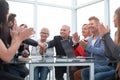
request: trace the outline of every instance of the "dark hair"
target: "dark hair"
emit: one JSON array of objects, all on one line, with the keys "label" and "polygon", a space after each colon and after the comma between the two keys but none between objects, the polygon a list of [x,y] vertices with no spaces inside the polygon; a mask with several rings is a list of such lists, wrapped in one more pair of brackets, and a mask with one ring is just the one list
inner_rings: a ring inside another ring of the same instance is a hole
[{"label": "dark hair", "polygon": [[6,24],[7,22],[7,16],[9,9],[8,2],[7,4],[6,0],[0,0],[0,24]]},{"label": "dark hair", "polygon": [[8,22],[12,21],[14,24],[14,20],[16,16],[16,14],[12,13],[10,13],[8,17]]},{"label": "dark hair", "polygon": [[5,1],[7,0],[0,0],[0,36],[3,41],[5,44],[6,45],[7,45],[6,41],[7,41],[8,30],[7,23],[7,15],[9,11],[9,4]]},{"label": "dark hair", "polygon": [[24,26],[27,27],[29,27],[25,24],[21,24],[20,27]]},{"label": "dark hair", "polygon": [[85,26],[89,24],[84,24],[81,26]]}]

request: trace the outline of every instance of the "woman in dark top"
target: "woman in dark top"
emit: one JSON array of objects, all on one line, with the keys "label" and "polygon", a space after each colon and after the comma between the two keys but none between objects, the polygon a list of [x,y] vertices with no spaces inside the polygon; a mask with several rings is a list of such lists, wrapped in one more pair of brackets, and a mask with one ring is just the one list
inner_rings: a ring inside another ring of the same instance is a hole
[{"label": "woman in dark top", "polygon": [[[6,70],[3,68],[7,67],[6,69],[9,68],[9,64],[8,64],[14,56],[20,45],[22,41],[30,37],[33,33],[33,29],[31,28],[22,29],[15,26],[14,26],[13,30],[10,31],[10,33],[9,32],[7,25],[7,16],[9,12],[9,6],[7,2],[5,1],[7,0],[0,0],[0,79],[3,80],[22,80],[22,79],[6,72],[4,71]],[[12,34],[11,35],[12,39],[10,46],[7,41],[8,41],[8,34]]]},{"label": "woman in dark top", "polygon": [[[105,48],[106,52],[106,55],[111,61],[116,60],[116,61],[120,61],[120,7],[119,7],[115,10],[114,17],[114,25],[117,29],[116,33],[115,34],[115,38],[114,42],[110,36],[110,31],[108,28],[104,28],[106,27],[102,24],[99,24],[99,31],[104,42],[105,46],[106,50]],[[119,63],[117,63],[117,67],[116,72],[117,70],[117,76],[116,74],[117,78],[116,80],[119,80],[120,80],[120,72],[119,68],[120,70]],[[108,80],[115,80],[114,77],[115,79],[115,76],[110,79],[106,79]]]}]

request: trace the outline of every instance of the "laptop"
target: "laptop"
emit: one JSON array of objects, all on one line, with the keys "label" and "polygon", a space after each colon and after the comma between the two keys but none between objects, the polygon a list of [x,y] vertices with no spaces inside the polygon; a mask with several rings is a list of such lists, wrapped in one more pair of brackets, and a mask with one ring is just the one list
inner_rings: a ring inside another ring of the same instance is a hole
[{"label": "laptop", "polygon": [[87,57],[77,56],[76,58],[76,54],[75,56],[72,46],[70,45],[68,40],[61,40],[61,43],[64,50],[66,54],[67,58],[74,60],[75,60],[79,61],[77,60],[81,61],[85,61],[87,59],[88,60],[92,60],[96,58],[92,57]]},{"label": "laptop", "polygon": [[67,58],[76,58],[75,54],[74,54],[72,46],[69,44],[69,40],[61,40],[61,43],[64,50],[66,54]]}]

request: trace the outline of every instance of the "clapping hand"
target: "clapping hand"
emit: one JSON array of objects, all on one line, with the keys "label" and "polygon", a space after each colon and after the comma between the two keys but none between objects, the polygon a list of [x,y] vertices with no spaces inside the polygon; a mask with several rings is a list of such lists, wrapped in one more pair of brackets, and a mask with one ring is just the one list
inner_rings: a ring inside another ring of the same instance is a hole
[{"label": "clapping hand", "polygon": [[79,43],[79,45],[83,47],[84,48],[86,48],[87,44],[88,46],[88,41],[86,40],[81,40]]},{"label": "clapping hand", "polygon": [[106,28],[101,22],[98,26],[98,30],[102,38],[106,33],[110,32],[110,30],[107,26]]},{"label": "clapping hand", "polygon": [[33,29],[34,28],[22,28],[15,26],[14,26],[12,30],[10,32],[11,36],[13,40],[17,40],[15,39],[22,41],[26,39],[31,38],[29,37],[35,33]]},{"label": "clapping hand", "polygon": [[75,32],[72,36],[72,40],[74,44],[78,43],[80,39],[80,35],[79,37],[77,32]]}]

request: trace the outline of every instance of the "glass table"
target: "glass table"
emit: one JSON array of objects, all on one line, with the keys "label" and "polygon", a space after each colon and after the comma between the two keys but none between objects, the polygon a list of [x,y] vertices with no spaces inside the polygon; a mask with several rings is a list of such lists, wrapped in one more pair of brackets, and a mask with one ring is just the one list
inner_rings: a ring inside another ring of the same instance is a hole
[{"label": "glass table", "polygon": [[[88,57],[84,58],[86,57],[82,58],[69,58],[69,59],[65,57],[61,58],[52,57],[48,57],[42,60],[30,60],[29,63],[29,68],[30,72],[29,76],[29,80],[34,80],[34,68],[40,66],[54,66],[52,67],[57,66],[66,66],[67,68],[67,80],[69,80],[69,74],[68,76],[69,70],[69,66],[89,66],[90,68],[90,80],[94,80],[94,63],[93,58],[86,58]],[[52,80],[54,80],[53,78]]]}]

